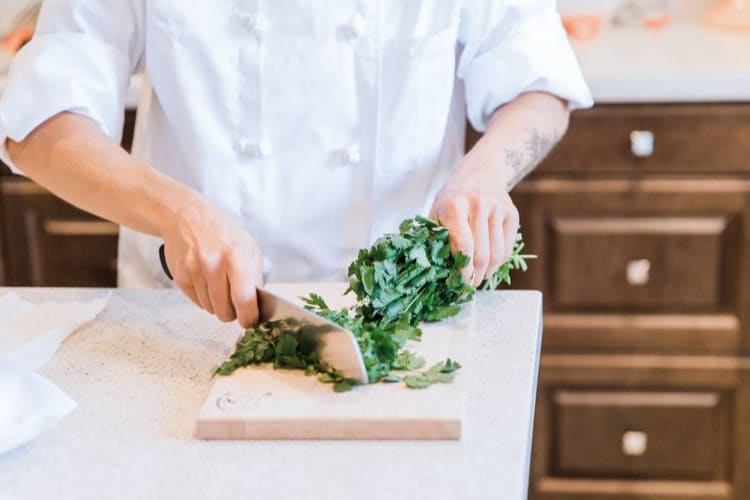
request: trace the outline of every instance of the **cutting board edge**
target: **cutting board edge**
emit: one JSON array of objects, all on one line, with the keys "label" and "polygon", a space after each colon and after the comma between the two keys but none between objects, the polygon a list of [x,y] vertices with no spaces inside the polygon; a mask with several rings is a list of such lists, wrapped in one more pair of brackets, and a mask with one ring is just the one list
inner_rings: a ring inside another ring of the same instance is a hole
[{"label": "cutting board edge", "polygon": [[460,417],[448,419],[406,419],[382,421],[377,419],[345,420],[328,419],[280,420],[247,420],[205,419],[196,422],[194,437],[203,440],[229,440],[236,439],[259,440],[457,440],[461,439],[462,421]]}]

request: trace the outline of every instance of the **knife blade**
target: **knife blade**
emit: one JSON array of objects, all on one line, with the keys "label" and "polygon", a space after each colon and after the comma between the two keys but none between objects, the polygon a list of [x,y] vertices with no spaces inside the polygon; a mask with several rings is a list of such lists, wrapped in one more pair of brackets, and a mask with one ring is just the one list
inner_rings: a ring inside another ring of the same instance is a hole
[{"label": "knife blade", "polygon": [[[364,384],[368,383],[368,377],[363,358],[356,339],[352,332],[321,316],[298,305],[264,288],[256,288],[259,311],[259,322],[292,319],[300,323],[300,334],[313,336],[321,360],[337,370],[346,378],[356,380]],[[159,256],[163,271],[169,278],[173,279],[166,260],[164,245],[159,247]]]},{"label": "knife blade", "polygon": [[356,380],[365,384],[369,382],[363,359],[357,341],[352,332],[317,314],[301,307],[266,289],[259,288],[256,290],[258,301],[260,322],[287,319],[292,319],[297,321],[301,324],[300,335],[307,335],[315,337],[318,352],[321,360],[333,367],[347,378]]}]

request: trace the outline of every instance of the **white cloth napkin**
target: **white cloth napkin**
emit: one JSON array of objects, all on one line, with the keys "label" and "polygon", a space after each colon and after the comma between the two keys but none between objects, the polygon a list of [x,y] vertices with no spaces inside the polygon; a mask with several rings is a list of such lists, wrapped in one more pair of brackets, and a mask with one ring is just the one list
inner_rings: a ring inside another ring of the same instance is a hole
[{"label": "white cloth napkin", "polygon": [[14,293],[0,294],[0,454],[27,442],[55,424],[75,408],[75,402],[48,380],[35,372],[51,358],[65,339],[78,328],[95,318],[105,308],[111,294],[83,303],[77,302],[32,304],[22,300]]}]

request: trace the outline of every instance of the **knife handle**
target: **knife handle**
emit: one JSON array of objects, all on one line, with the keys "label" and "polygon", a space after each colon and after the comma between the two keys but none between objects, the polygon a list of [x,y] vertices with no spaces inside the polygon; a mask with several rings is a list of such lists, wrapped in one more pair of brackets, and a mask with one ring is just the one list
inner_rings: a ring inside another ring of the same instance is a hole
[{"label": "knife handle", "polygon": [[166,259],[165,250],[165,245],[161,244],[159,248],[159,256],[161,265],[164,272],[169,279],[173,281],[173,277],[171,273]]}]

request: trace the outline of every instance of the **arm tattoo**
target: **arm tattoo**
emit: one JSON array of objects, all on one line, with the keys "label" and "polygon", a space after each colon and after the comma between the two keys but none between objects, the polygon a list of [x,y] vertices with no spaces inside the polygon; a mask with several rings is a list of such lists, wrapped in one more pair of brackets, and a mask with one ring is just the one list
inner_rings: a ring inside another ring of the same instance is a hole
[{"label": "arm tattoo", "polygon": [[524,144],[524,150],[518,150],[506,149],[506,164],[513,172],[507,184],[508,191],[512,188],[542,161],[551,150],[560,138],[560,134],[557,130],[553,130],[546,134],[535,128],[529,130],[529,137]]}]

